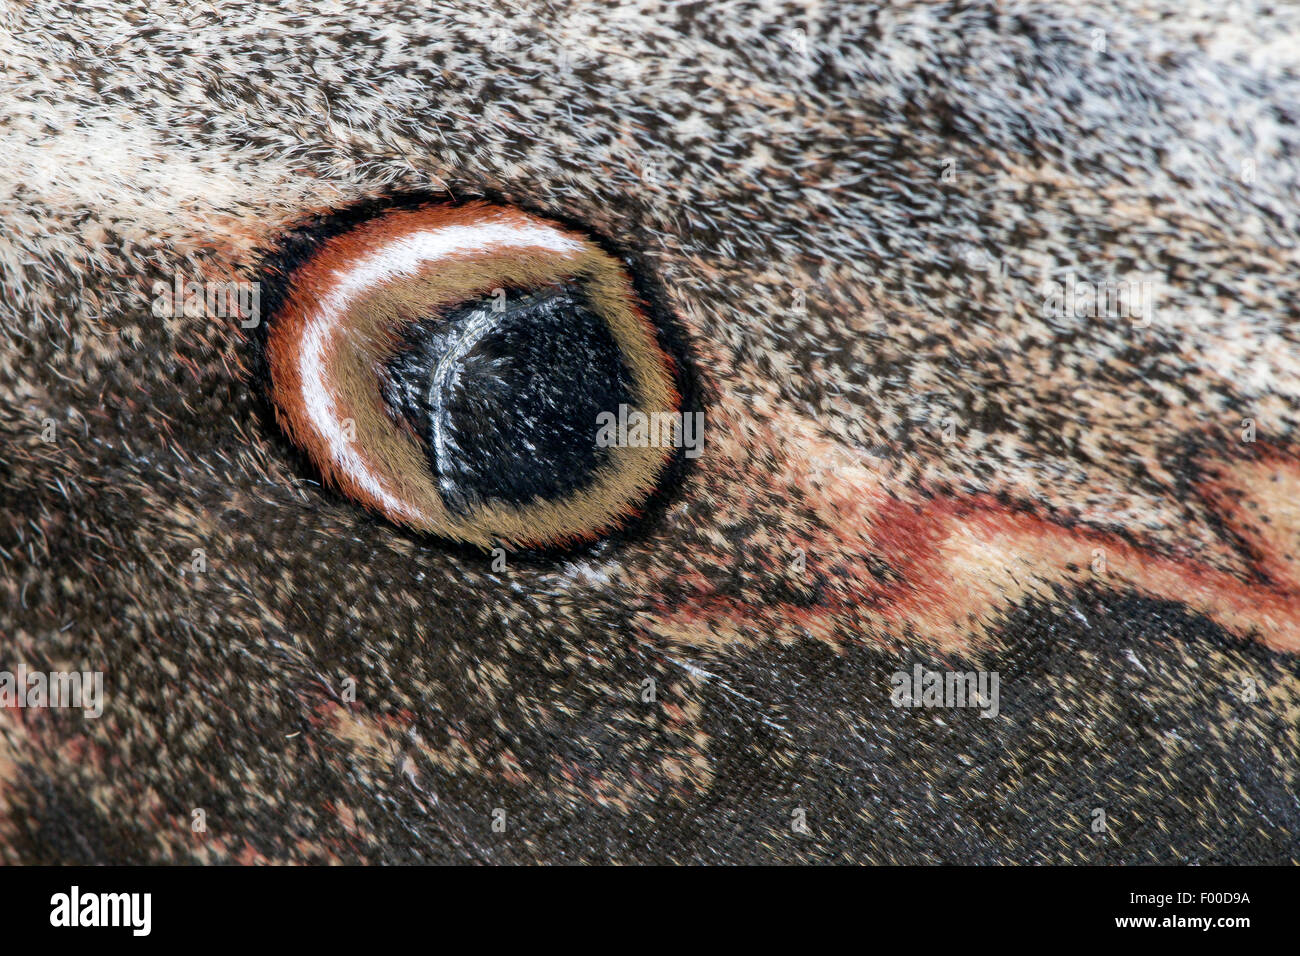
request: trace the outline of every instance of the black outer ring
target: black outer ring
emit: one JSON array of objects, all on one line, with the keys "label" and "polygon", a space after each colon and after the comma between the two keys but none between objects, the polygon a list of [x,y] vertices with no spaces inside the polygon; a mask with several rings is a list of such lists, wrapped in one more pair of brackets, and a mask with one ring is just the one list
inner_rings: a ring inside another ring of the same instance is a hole
[{"label": "black outer ring", "polygon": [[[252,279],[261,283],[261,322],[244,332],[249,354],[249,382],[258,398],[258,422],[300,473],[320,479],[320,472],[308,455],[295,445],[278,425],[270,395],[270,372],[266,348],[269,327],[286,301],[293,272],[312,258],[325,242],[393,210],[413,210],[433,205],[457,208],[472,202],[485,202],[514,208],[554,222],[588,238],[627,268],[637,299],[655,331],[658,346],[673,362],[672,376],[684,412],[707,412],[715,393],[699,374],[699,365],[682,321],[666,307],[663,287],[641,255],[624,248],[570,217],[483,193],[454,200],[428,192],[404,191],[351,203],[324,214],[314,214],[283,231],[273,247],[258,249]],[[635,543],[647,539],[675,498],[692,463],[678,447],[662,472],[656,489],[639,507],[640,516],[590,542],[574,545],[508,550],[511,562],[524,567],[549,569],[558,557],[581,558],[601,547]],[[477,547],[397,525],[330,488],[330,492],[361,514],[422,546],[436,545],[440,550],[480,560],[484,552]]]}]

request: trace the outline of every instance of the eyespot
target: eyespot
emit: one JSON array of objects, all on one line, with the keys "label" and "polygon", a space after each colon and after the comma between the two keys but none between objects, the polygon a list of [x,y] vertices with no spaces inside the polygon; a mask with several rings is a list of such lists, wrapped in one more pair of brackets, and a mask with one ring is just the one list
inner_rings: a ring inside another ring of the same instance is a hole
[{"label": "eyespot", "polygon": [[599,422],[618,416],[681,413],[676,370],[623,263],[575,229],[509,207],[472,203],[389,210],[318,243],[290,272],[263,332],[268,391],[279,424],[332,485],[356,502],[410,529],[480,546],[551,547],[586,541],[621,526],[638,513],[675,453],[670,443],[599,442]]}]

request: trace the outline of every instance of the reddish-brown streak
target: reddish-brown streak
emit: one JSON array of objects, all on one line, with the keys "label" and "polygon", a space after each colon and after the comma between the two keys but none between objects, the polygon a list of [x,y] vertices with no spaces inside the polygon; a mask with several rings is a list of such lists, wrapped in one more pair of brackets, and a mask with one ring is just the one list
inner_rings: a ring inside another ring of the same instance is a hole
[{"label": "reddish-brown streak", "polygon": [[[672,632],[728,634],[743,628],[787,635],[803,632],[836,643],[843,641],[846,616],[867,614],[892,634],[904,625],[943,650],[971,649],[970,635],[986,635],[997,617],[1018,603],[1001,578],[1009,572],[999,556],[1026,563],[1023,573],[1040,586],[1059,584],[1130,588],[1150,597],[1181,602],[1244,637],[1251,636],[1277,651],[1300,652],[1300,585],[1279,546],[1264,539],[1250,521],[1243,502],[1261,503],[1250,487],[1231,483],[1232,467],[1265,467],[1274,475],[1300,481],[1300,464],[1280,450],[1260,448],[1253,461],[1224,461],[1217,477],[1203,481],[1195,490],[1229,530],[1250,544],[1238,572],[1217,569],[1192,556],[1171,556],[1147,544],[1134,546],[1115,533],[1063,525],[1007,506],[990,495],[894,498],[882,495],[869,515],[847,515],[844,523],[809,541],[809,568],[815,567],[817,555],[842,554],[862,538],[893,573],[883,581],[868,571],[862,548],[859,566],[836,575],[812,608],[787,601],[754,604],[721,592],[702,574],[686,575],[684,600],[656,605],[652,614],[662,615]],[[1294,511],[1277,509],[1266,519],[1294,544],[1300,535]],[[985,562],[962,577],[963,562],[944,559],[968,556],[973,541]],[[1106,568],[1095,570],[1090,559],[1099,551]]]}]

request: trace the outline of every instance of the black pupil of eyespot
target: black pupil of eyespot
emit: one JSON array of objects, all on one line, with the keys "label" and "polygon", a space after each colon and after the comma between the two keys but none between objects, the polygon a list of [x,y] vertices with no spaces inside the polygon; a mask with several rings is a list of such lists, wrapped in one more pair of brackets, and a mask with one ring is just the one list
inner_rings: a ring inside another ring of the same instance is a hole
[{"label": "black pupil of eyespot", "polygon": [[459,514],[475,504],[498,501],[514,505],[561,498],[589,485],[596,470],[608,461],[609,449],[597,447],[598,415],[633,405],[629,373],[607,324],[591,309],[580,288],[564,285],[537,291],[510,291],[463,304],[436,318],[416,323],[407,330],[402,347],[387,365],[384,396],[393,413],[406,419],[421,439],[447,508]]}]

